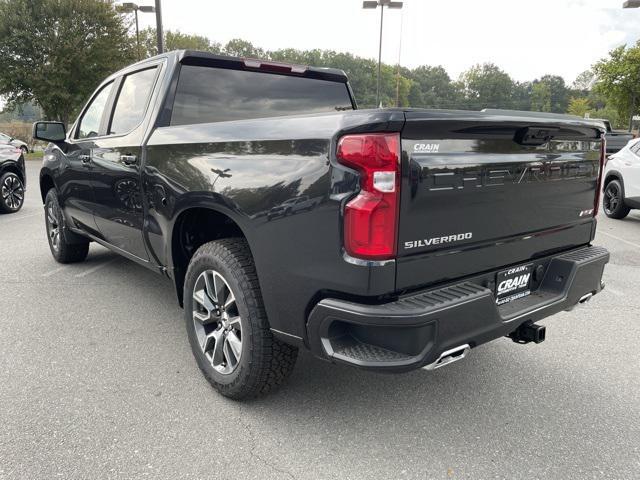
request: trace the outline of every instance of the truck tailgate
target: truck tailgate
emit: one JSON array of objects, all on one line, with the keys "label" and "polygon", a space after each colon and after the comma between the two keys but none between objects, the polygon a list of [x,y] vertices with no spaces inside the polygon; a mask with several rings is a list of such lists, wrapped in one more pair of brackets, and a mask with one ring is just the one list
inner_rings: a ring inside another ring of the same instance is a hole
[{"label": "truck tailgate", "polygon": [[597,125],[582,121],[468,112],[443,112],[407,111],[402,137],[403,156],[396,287],[404,289],[450,280],[519,263],[589,243],[592,238],[595,223],[594,208],[600,164],[601,132]]}]

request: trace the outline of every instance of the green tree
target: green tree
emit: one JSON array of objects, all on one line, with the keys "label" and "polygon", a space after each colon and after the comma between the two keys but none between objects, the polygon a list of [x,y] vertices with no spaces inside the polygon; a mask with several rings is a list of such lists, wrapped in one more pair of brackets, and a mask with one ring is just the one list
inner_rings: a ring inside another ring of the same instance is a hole
[{"label": "green tree", "polygon": [[531,110],[536,111],[544,112],[563,113],[567,111],[569,99],[568,94],[569,93],[563,78],[559,76],[550,75],[546,75],[533,82],[531,97]]},{"label": "green tree", "polygon": [[[222,52],[222,48],[220,44],[212,41],[208,38],[203,36],[187,34],[177,31],[165,30],[164,35],[165,51],[180,50],[193,50],[209,52],[218,54]],[[149,27],[140,32],[140,37],[141,51],[144,58],[157,55],[157,37],[155,28]],[[135,31],[131,34],[135,35]]]},{"label": "green tree", "polygon": [[232,39],[225,45],[223,51],[226,55],[238,57],[263,58],[266,58],[265,52],[262,48],[254,47],[252,43],[248,41],[240,39]]},{"label": "green tree", "polygon": [[596,108],[588,112],[590,118],[606,119],[609,120],[613,128],[618,129],[624,128],[628,126],[626,116],[620,117],[617,112],[616,108],[610,105],[605,105],[600,108]]},{"label": "green tree", "polygon": [[514,89],[514,83],[510,76],[495,65],[490,63],[486,63],[481,65],[476,65],[462,74],[458,84],[467,107],[473,109],[496,108],[510,108],[512,103],[512,97]]},{"label": "green tree", "polygon": [[0,93],[12,104],[34,101],[42,108],[47,118],[68,122],[100,81],[135,58],[133,46],[127,33],[129,25],[114,9],[110,1],[90,0],[61,1],[57,0],[1,0],[0,5]]},{"label": "green tree", "polygon": [[591,90],[596,80],[595,72],[591,69],[588,69],[578,75],[572,85],[573,90],[578,90],[586,92]]},{"label": "green tree", "polygon": [[514,84],[514,88],[509,108],[527,111],[531,110],[531,98],[533,85],[532,82],[517,82]]},{"label": "green tree", "polygon": [[411,106],[411,102],[409,97],[412,87],[414,83],[411,79],[407,78],[400,73],[396,69],[396,97],[397,101],[394,105],[401,107],[407,107]]},{"label": "green tree", "polygon": [[569,103],[568,113],[572,115],[576,115],[582,117],[583,117],[592,110],[590,103],[588,98],[582,98],[572,97]]},{"label": "green tree", "polygon": [[531,110],[539,112],[551,112],[552,106],[552,96],[550,88],[548,84],[539,82],[537,82],[532,85],[531,96]]},{"label": "green tree", "polygon": [[615,108],[620,118],[628,118],[639,113],[640,95],[640,40],[635,46],[628,48],[622,46],[615,49],[609,53],[609,58],[602,60],[594,65],[593,69],[598,78],[594,90],[605,97],[610,105]]},{"label": "green tree", "polygon": [[411,70],[405,69],[403,75],[407,78],[413,81],[408,97],[408,104],[414,107],[439,108],[451,108],[456,106],[457,100],[456,91],[446,70],[441,66],[432,67],[432,66],[423,65]]}]

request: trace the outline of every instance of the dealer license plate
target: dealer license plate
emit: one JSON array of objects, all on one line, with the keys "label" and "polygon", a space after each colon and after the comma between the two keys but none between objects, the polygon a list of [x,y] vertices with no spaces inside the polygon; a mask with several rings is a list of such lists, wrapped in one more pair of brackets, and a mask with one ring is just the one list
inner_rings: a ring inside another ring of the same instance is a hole
[{"label": "dealer license plate", "polygon": [[523,298],[531,294],[530,290],[533,264],[529,264],[511,268],[498,273],[496,279],[496,303],[499,305],[505,304],[515,300]]}]

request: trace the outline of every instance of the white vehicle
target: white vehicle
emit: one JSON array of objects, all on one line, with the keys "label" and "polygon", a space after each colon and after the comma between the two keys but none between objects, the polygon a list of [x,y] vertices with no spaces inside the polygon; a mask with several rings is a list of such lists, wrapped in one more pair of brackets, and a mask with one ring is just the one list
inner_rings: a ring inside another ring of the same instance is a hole
[{"label": "white vehicle", "polygon": [[631,209],[640,209],[640,138],[629,141],[625,147],[618,152],[610,156],[606,162],[605,167],[603,187],[603,206],[605,214],[610,218],[621,219],[627,216]]}]

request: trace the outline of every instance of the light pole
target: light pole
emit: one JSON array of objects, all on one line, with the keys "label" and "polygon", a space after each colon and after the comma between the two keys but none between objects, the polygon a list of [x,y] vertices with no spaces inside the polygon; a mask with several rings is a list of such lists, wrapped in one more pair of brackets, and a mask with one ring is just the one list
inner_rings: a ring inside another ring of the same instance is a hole
[{"label": "light pole", "polygon": [[[629,127],[629,131],[633,131],[633,122],[635,110],[636,96],[636,92],[632,92],[632,102],[631,115]],[[626,0],[623,4],[623,8],[640,8],[640,0]]]},{"label": "light pole", "polygon": [[384,7],[395,9],[401,9],[404,2],[387,0],[373,0],[371,1],[363,1],[363,9],[375,9],[379,6],[381,9],[379,43],[379,52],[377,76],[376,105],[380,107],[380,93],[381,71],[381,60],[382,38],[383,29]]},{"label": "light pole", "polygon": [[157,44],[158,54],[164,53],[164,41],[162,19],[161,0],[155,0],[156,25],[157,37]]},{"label": "light pole", "polygon": [[139,28],[138,15],[138,11],[147,13],[151,13],[155,11],[154,6],[140,6],[135,3],[131,2],[124,2],[121,7],[121,11],[125,12],[129,12],[133,11],[135,15],[136,36],[137,52],[138,60],[141,60],[140,49]]}]

